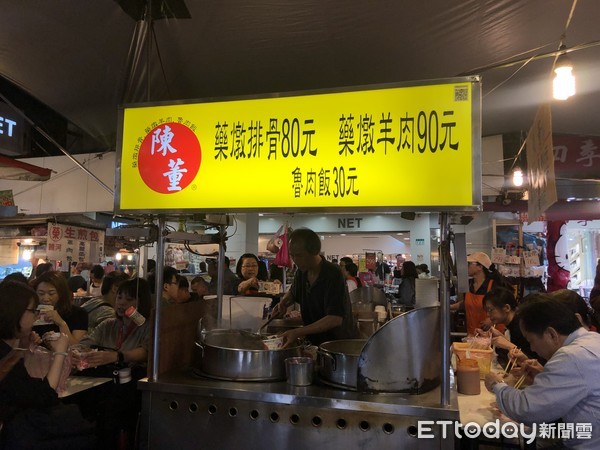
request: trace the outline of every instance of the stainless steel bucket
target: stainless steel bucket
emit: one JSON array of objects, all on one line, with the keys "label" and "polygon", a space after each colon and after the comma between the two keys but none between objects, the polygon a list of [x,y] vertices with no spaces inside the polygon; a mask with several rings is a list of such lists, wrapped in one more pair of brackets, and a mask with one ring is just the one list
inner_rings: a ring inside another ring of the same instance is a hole
[{"label": "stainless steel bucket", "polygon": [[362,349],[367,341],[363,339],[350,339],[346,340],[330,341],[321,344],[318,349],[319,373],[323,380],[343,388],[356,389],[357,385],[357,380],[358,364]]},{"label": "stainless steel bucket", "polygon": [[313,368],[313,359],[310,357],[292,357],[285,360],[287,380],[287,384],[298,386],[306,386],[312,384]]}]

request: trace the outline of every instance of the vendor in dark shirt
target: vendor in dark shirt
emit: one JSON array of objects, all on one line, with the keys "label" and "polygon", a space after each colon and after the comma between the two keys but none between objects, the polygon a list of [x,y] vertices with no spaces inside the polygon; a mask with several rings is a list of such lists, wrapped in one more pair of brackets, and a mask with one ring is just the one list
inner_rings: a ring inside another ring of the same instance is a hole
[{"label": "vendor in dark shirt", "polygon": [[353,319],[350,299],[346,283],[339,267],[327,261],[320,255],[321,243],[319,236],[313,231],[305,228],[293,230],[289,238],[289,254],[298,268],[291,287],[280,302],[275,307],[273,311],[273,317],[283,315],[289,306],[296,302],[300,304],[302,319],[304,326],[290,330],[284,333],[284,346],[289,346],[298,338],[306,337],[312,343],[317,345],[330,340],[349,339],[357,337],[356,325]]},{"label": "vendor in dark shirt", "polygon": [[68,287],[67,281],[61,272],[51,271],[42,274],[33,281],[33,287],[38,295],[40,304],[51,305],[55,308],[50,311],[44,311],[41,318],[41,324],[39,320],[34,323],[33,329],[41,336],[49,331],[61,332],[68,336],[70,345],[77,344],[84,336],[87,332],[88,328],[88,316],[86,310],[80,307],[73,305],[72,298],[72,293]]}]

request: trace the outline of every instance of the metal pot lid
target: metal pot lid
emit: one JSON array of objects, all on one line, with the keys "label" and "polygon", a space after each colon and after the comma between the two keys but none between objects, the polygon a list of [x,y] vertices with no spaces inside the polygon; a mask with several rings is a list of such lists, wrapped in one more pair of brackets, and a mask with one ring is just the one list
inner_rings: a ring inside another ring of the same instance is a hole
[{"label": "metal pot lid", "polygon": [[347,339],[343,340],[329,341],[322,343],[319,347],[323,350],[332,353],[338,353],[350,356],[360,356],[363,348],[367,341],[366,339]]}]

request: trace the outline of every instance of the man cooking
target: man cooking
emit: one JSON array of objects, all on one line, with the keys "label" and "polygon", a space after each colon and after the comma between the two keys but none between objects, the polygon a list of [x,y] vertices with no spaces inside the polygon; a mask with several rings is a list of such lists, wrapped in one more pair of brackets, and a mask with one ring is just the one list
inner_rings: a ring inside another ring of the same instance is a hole
[{"label": "man cooking", "polygon": [[304,326],[287,331],[283,335],[285,348],[296,341],[296,339],[306,336],[312,344],[317,345],[330,340],[349,339],[357,337],[356,325],[353,319],[351,304],[345,280],[338,266],[327,261],[320,255],[321,243],[319,236],[312,230],[305,228],[293,230],[289,237],[289,254],[298,268],[291,287],[279,304],[275,306],[272,316],[277,317],[283,315],[294,302],[300,303],[302,319]]}]

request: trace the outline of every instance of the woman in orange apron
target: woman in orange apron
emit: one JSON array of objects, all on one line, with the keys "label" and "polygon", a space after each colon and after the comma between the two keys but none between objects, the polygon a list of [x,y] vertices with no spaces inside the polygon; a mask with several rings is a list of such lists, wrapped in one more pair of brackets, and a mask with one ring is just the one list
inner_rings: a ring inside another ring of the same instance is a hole
[{"label": "woman in orange apron", "polygon": [[451,306],[451,309],[459,309],[464,306],[466,321],[467,335],[474,335],[477,328],[481,328],[485,330],[491,327],[491,322],[488,317],[485,309],[483,305],[483,297],[495,286],[503,284],[500,274],[496,271],[488,255],[482,252],[476,252],[467,256],[468,268],[468,274],[471,279],[469,291],[465,295],[464,300]]}]

